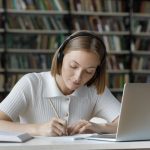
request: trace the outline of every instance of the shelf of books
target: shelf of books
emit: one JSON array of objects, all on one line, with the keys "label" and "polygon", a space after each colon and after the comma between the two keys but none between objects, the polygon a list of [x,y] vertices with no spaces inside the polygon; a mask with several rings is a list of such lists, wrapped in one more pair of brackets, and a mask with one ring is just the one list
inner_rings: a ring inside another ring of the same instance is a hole
[{"label": "shelf of books", "polygon": [[6,0],[5,3],[6,5],[4,9],[5,11],[5,39],[6,43],[5,50],[5,69],[6,75],[5,88],[8,93],[21,76],[25,74],[31,72],[37,72],[50,70],[51,64],[51,60],[53,56],[54,52],[70,32],[69,29],[69,21],[68,23],[69,15],[68,6],[67,1],[55,0],[42,0],[38,1],[30,0]]},{"label": "shelf of books", "polygon": [[[150,34],[150,13],[149,0],[74,0],[19,0],[0,0],[0,75],[0,88],[1,90],[4,84],[6,90],[8,93],[21,76],[29,72],[37,72],[50,70],[51,64],[51,60],[55,51],[68,35],[77,30],[88,30],[93,31],[97,34],[104,40],[108,54],[107,61],[107,84],[116,97],[121,98],[124,83],[131,81],[136,82],[148,82],[150,77],[150,71],[147,70],[150,68],[150,51],[150,42],[149,38]],[[4,9],[2,6],[2,2],[4,2]],[[129,6],[132,4],[133,7]]]},{"label": "shelf of books", "polygon": [[133,6],[134,4],[132,18],[132,29],[133,35],[132,50],[131,48],[133,55],[132,64],[133,82],[150,82],[150,1],[146,0],[141,0],[143,1],[134,1]]}]

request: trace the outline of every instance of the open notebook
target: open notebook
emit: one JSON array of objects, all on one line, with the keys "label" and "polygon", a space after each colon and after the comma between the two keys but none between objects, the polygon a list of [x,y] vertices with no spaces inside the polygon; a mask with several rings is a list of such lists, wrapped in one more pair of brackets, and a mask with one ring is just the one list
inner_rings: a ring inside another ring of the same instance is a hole
[{"label": "open notebook", "polygon": [[126,83],[124,87],[122,99],[121,110],[118,126],[117,133],[116,135],[112,134],[93,135],[89,137],[85,138],[87,139],[94,140],[98,140],[117,141],[126,141],[145,140],[150,140],[150,94],[150,84],[148,83]]}]

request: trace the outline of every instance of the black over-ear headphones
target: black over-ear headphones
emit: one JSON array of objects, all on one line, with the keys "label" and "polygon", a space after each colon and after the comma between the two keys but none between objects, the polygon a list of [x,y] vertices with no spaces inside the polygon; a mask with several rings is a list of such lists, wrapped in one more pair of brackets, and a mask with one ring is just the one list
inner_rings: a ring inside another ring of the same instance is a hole
[{"label": "black over-ear headphones", "polygon": [[61,45],[58,50],[57,59],[57,63],[62,63],[64,55],[64,51],[65,47],[69,41],[77,37],[84,36],[88,36],[92,38],[94,38],[98,40],[102,46],[103,52],[103,59],[102,57],[100,66],[104,65],[102,64],[105,63],[106,52],[106,48],[103,41],[102,41],[100,37],[99,38],[96,34],[89,32],[91,31],[78,31],[74,33],[67,38]]}]

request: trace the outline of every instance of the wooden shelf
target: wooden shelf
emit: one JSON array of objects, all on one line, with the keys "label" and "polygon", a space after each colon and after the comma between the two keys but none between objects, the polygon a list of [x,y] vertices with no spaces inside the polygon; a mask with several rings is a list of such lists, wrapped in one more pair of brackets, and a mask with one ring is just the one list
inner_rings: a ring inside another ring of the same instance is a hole
[{"label": "wooden shelf", "polygon": [[0,53],[4,52],[4,48],[0,48]]},{"label": "wooden shelf", "polygon": [[3,13],[4,11],[4,9],[2,8],[0,8],[0,13]]},{"label": "wooden shelf", "polygon": [[43,49],[8,49],[7,52],[10,53],[33,53],[37,54],[35,53],[40,54],[54,54],[55,51],[49,50],[44,49],[46,50]]},{"label": "wooden shelf", "polygon": [[4,31],[4,29],[0,28],[0,33],[3,33]]},{"label": "wooden shelf", "polygon": [[148,37],[150,37],[150,32],[142,32],[138,33],[133,33],[133,36],[146,37],[150,38]]},{"label": "wooden shelf", "polygon": [[16,34],[14,33],[21,34],[67,34],[70,32],[67,30],[30,30],[16,29],[7,29],[7,33],[10,33],[14,34],[12,33]]},{"label": "wooden shelf", "polygon": [[130,54],[130,50],[126,50],[114,51],[113,50],[106,53],[109,55],[129,55]]},{"label": "wooden shelf", "polygon": [[15,69],[11,68],[8,68],[5,70],[9,73],[14,73],[21,74],[33,72],[38,72],[47,71],[50,69],[46,68],[48,69],[17,69],[13,68]]},{"label": "wooden shelf", "polygon": [[[98,31],[94,31],[96,34],[101,35],[114,36],[114,35],[119,36],[129,36],[130,34],[130,32],[128,31],[115,31],[105,32],[101,32],[101,33]],[[72,32],[75,32],[73,29]]]},{"label": "wooden shelf", "polygon": [[128,17],[129,15],[129,13],[125,13],[119,12],[120,13],[116,12],[98,12],[84,11],[71,11],[71,15],[79,16],[77,15],[82,16],[82,15],[85,16],[85,15],[89,16],[87,15],[92,16],[90,15],[94,16],[98,16],[111,17]]},{"label": "wooden shelf", "polygon": [[112,74],[126,74],[130,73],[130,70],[107,70],[107,73]]},{"label": "wooden shelf", "polygon": [[7,12],[8,14],[23,15],[68,15],[69,13],[69,11],[65,10],[67,11],[62,11],[48,10],[22,10],[8,9]]},{"label": "wooden shelf", "polygon": [[141,20],[145,19],[143,20],[147,19],[150,19],[150,14],[146,13],[133,13],[132,17],[135,19],[141,19],[139,20],[143,19]]},{"label": "wooden shelf", "polygon": [[137,56],[145,56],[146,58],[146,56],[149,57],[150,57],[150,51],[138,50],[139,51],[134,51],[131,53]]},{"label": "wooden shelf", "polygon": [[131,71],[135,74],[142,74],[142,75],[146,74],[150,75],[150,70],[133,70]]}]

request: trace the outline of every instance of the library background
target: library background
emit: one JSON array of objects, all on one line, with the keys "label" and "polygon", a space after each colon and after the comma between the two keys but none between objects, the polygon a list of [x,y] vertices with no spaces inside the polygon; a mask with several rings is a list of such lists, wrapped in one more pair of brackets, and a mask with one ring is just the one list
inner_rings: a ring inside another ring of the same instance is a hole
[{"label": "library background", "polygon": [[150,82],[150,7],[150,0],[0,0],[0,101],[2,101],[10,91],[19,78],[30,72],[38,72],[50,70],[52,57],[55,51],[68,35],[78,30],[88,30],[93,31],[104,39],[108,54],[107,59],[107,83],[113,94],[119,99],[121,99],[124,82]]}]

